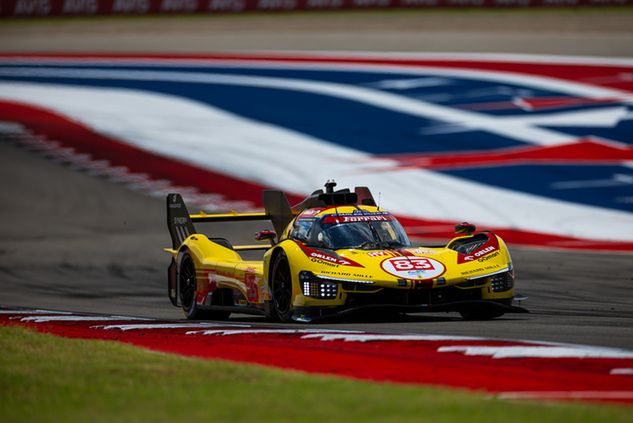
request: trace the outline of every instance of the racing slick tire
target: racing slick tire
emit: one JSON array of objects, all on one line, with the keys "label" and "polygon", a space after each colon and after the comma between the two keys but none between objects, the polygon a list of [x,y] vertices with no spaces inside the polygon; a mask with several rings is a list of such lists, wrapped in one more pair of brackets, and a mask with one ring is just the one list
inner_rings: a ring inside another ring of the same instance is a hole
[{"label": "racing slick tire", "polygon": [[279,321],[286,322],[292,321],[293,312],[292,299],[292,278],[289,263],[286,255],[282,250],[275,258],[272,266],[271,279],[272,303],[272,317]]},{"label": "racing slick tire", "polygon": [[477,306],[475,307],[470,307],[462,308],[459,312],[464,320],[472,321],[476,321],[489,320],[502,316],[504,312],[497,309],[485,307]]},{"label": "racing slick tire", "polygon": [[179,279],[179,292],[184,314],[188,320],[227,320],[231,313],[227,311],[221,311],[203,310],[198,307],[196,300],[197,293],[196,272],[195,265],[193,260],[189,253],[185,252],[181,257],[178,275]]}]

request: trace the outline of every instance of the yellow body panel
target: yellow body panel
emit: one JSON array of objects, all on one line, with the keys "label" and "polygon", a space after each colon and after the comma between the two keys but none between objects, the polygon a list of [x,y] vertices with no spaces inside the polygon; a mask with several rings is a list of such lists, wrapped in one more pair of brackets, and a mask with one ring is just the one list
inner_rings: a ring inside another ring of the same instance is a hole
[{"label": "yellow body panel", "polygon": [[[281,244],[288,257],[293,277],[301,271],[309,271],[326,279],[345,281],[357,281],[368,282],[362,286],[376,288],[376,292],[383,288],[390,288],[406,290],[419,289],[430,289],[463,284],[477,278],[489,279],[468,289],[481,289],[482,299],[501,299],[514,298],[514,289],[498,293],[493,292],[490,287],[490,279],[485,277],[511,269],[511,261],[505,245],[497,251],[467,263],[457,264],[457,252],[444,248],[417,247],[402,249],[397,252],[386,250],[337,250],[339,256],[364,266],[362,267],[335,264],[319,258],[307,257],[304,251],[293,241],[288,241]],[[386,260],[400,257],[404,260],[408,260],[402,253],[415,257],[427,258],[444,264],[446,270],[440,276],[429,279],[406,279],[387,273],[380,265]],[[347,291],[341,290],[336,300],[323,300],[303,296],[296,282],[294,303],[295,306],[331,306],[344,305],[347,299]],[[371,295],[372,291],[365,291],[367,295]]]}]

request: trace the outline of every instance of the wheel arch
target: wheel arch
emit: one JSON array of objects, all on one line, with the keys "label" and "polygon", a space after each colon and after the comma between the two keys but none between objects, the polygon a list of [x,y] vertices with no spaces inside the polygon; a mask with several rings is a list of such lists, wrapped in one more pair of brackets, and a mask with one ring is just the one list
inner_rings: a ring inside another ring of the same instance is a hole
[{"label": "wheel arch", "polygon": [[283,253],[287,254],[285,250],[282,246],[276,246],[273,250],[267,263],[266,264],[265,274],[267,275],[267,285],[269,289],[272,289],[272,278],[271,271],[272,273],[272,268],[278,256]]}]

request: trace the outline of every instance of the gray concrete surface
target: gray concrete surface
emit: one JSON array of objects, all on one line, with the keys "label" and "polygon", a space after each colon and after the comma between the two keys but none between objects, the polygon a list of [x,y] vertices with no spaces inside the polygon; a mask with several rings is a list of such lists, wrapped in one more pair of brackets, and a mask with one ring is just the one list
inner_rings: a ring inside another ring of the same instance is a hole
[{"label": "gray concrete surface", "polygon": [[69,52],[76,51],[204,53],[222,51],[277,50],[340,50],[516,53],[633,57],[633,7],[619,8],[455,11],[451,10],[337,12],[311,13],[285,13],[203,16],[88,18],[0,21],[0,52],[48,51]]},{"label": "gray concrete surface", "polygon": [[[166,268],[169,258],[161,249],[169,244],[162,199],[153,198],[102,178],[85,174],[25,150],[7,141],[0,141],[0,305],[33,307],[77,311],[124,314],[172,319],[182,319],[182,313],[171,305],[166,296]],[[526,315],[508,315],[496,320],[484,322],[464,322],[456,313],[422,314],[388,320],[343,320],[314,326],[341,329],[354,329],[398,333],[435,333],[568,342],[633,348],[633,255],[545,251],[510,247],[519,277],[518,290],[530,297],[525,306],[533,312]],[[249,226],[208,228],[215,234],[235,239],[239,242],[247,241],[259,227],[255,224]],[[263,318],[237,315],[232,320],[272,326]]]}]

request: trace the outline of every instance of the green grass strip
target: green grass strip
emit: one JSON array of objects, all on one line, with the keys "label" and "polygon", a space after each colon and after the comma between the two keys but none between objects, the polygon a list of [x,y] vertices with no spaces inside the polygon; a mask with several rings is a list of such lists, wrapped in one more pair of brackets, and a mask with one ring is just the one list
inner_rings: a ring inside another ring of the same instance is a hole
[{"label": "green grass strip", "polygon": [[115,342],[61,338],[14,327],[0,327],[0,422],[32,422],[94,423],[101,422],[193,422],[204,421],[223,422],[379,422],[510,422],[514,423],[529,422],[632,422],[633,414],[630,407],[565,403],[510,402],[491,398],[487,395],[455,390],[358,381],[342,378],[311,375],[296,372],[271,369],[259,366],[189,358],[157,353]]}]

